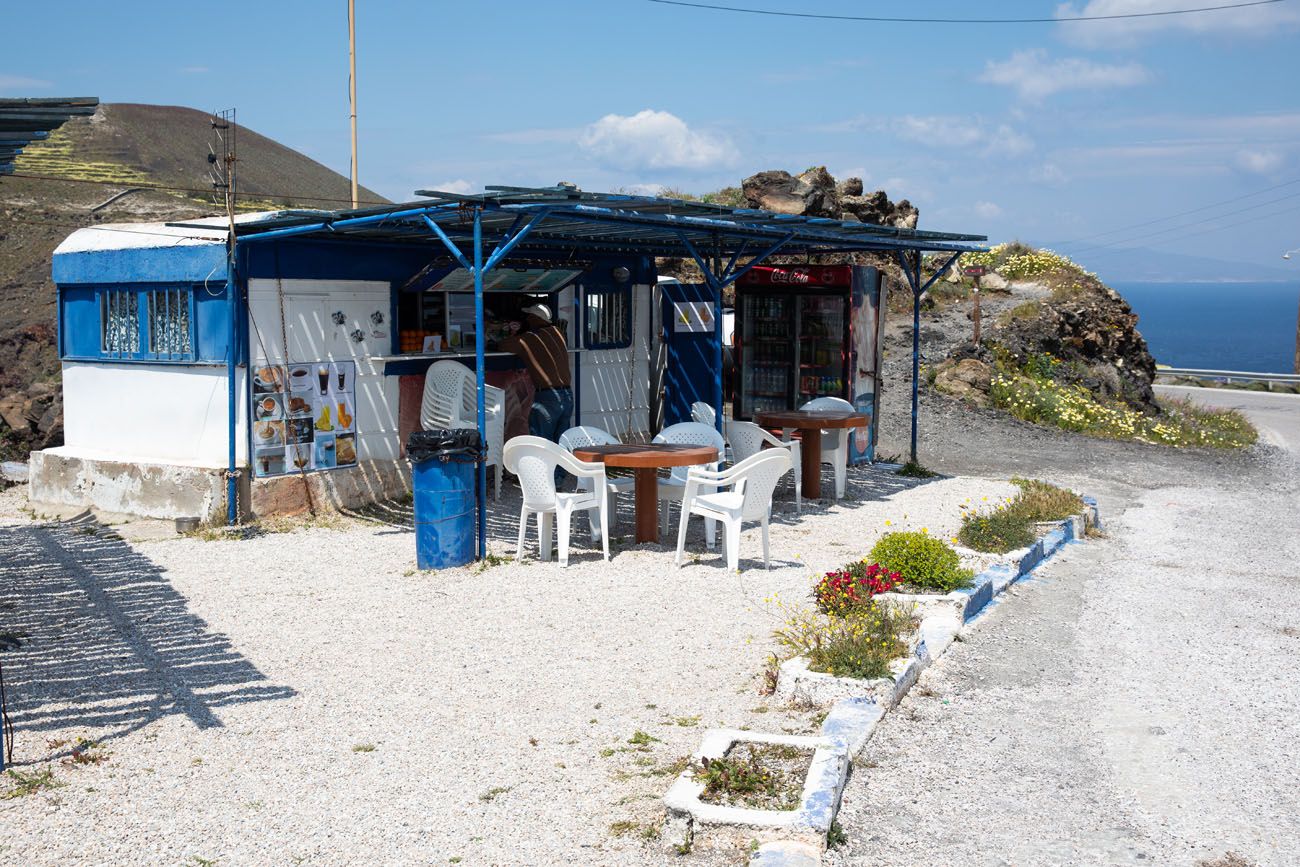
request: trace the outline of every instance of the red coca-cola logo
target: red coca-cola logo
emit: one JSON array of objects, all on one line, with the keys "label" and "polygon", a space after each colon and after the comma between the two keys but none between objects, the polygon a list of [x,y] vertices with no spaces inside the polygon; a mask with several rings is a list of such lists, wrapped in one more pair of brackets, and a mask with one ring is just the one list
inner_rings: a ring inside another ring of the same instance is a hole
[{"label": "red coca-cola logo", "polygon": [[770,278],[772,283],[790,284],[806,284],[811,282],[811,275],[804,271],[787,271],[783,269],[773,269],[770,273]]}]

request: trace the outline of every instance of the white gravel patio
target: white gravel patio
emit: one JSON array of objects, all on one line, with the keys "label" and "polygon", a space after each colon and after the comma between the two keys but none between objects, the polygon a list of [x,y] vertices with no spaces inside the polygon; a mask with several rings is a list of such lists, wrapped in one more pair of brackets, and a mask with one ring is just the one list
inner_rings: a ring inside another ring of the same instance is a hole
[{"label": "white gravel patio", "polygon": [[[605,564],[581,527],[569,568],[528,559],[488,568],[417,572],[408,510],[394,509],[319,527],[233,540],[174,539],[128,544],[92,520],[42,523],[20,512],[22,486],[0,495],[0,625],[29,634],[25,647],[3,658],[20,773],[51,769],[61,787],[0,801],[0,861],[33,864],[352,864],[657,864],[671,859],[659,841],[644,839],[662,817],[662,795],[708,725],[792,733],[812,730],[811,713],[780,709],[758,693],[775,620],[764,598],[806,599],[812,576],[864,555],[881,532],[906,527],[949,537],[960,527],[960,506],[1011,495],[1010,483],[976,478],[905,480],[880,470],[855,468],[843,504],[807,503],[798,522],[788,499],[778,501],[770,571],[762,570],[757,528],[741,542],[742,574],[726,572],[720,552],[704,553],[697,520],[689,548],[701,558],[677,570],[668,547],[620,545]],[[491,521],[492,551],[512,556],[519,500],[509,486]],[[97,764],[71,764],[67,744],[78,737],[101,741],[108,758]],[[743,864],[747,854],[686,858]],[[627,741],[638,731],[654,738],[640,748]],[[623,512],[617,532],[631,533],[631,515]]]}]

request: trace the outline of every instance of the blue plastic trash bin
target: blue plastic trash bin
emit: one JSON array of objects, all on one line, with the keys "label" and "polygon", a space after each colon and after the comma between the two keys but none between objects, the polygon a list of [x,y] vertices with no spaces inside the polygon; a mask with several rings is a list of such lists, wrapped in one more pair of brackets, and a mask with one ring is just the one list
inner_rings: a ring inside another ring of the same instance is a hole
[{"label": "blue plastic trash bin", "polygon": [[407,453],[412,463],[412,479],[417,565],[420,570],[454,567],[470,563],[475,556],[476,465],[481,456],[477,430],[424,430],[413,433],[408,441]]}]

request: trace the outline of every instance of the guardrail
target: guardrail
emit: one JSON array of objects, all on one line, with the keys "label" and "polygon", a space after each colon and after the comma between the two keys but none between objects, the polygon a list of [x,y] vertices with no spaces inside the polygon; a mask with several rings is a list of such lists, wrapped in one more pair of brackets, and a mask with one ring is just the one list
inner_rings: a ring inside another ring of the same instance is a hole
[{"label": "guardrail", "polygon": [[1156,376],[1173,376],[1197,379],[1231,381],[1254,381],[1293,384],[1300,384],[1300,373],[1292,374],[1222,370],[1174,368],[1168,367],[1157,367]]}]

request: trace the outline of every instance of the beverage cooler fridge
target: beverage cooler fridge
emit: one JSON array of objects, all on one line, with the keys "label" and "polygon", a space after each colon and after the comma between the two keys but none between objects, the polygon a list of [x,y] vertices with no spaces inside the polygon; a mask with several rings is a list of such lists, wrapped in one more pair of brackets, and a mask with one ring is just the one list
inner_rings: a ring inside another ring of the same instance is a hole
[{"label": "beverage cooler fridge", "polygon": [[741,277],[736,288],[735,376],[732,397],[734,418],[749,420],[758,412],[797,409],[817,397],[840,397],[871,418],[868,428],[856,430],[850,441],[850,462],[859,463],[873,460],[876,424],[876,402],[879,391],[879,349],[883,325],[882,282],[875,268],[856,266],[811,266],[755,267]]}]

